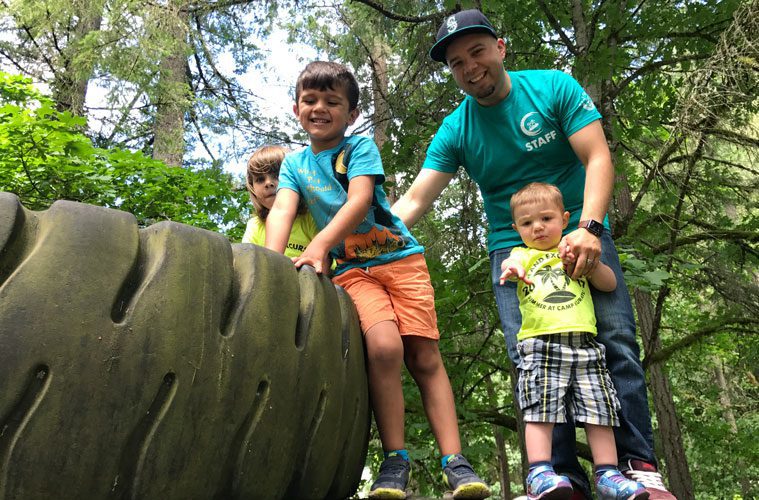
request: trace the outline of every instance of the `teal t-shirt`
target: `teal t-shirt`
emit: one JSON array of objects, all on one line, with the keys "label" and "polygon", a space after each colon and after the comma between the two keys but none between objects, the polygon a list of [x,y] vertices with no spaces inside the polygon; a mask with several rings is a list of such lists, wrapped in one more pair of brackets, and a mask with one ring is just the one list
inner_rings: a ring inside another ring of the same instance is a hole
[{"label": "teal t-shirt", "polygon": [[[482,106],[470,95],[444,120],[428,149],[423,167],[454,174],[461,165],[479,186],[489,224],[488,245],[489,251],[521,245],[521,240],[517,232],[513,230],[509,202],[512,195],[529,182],[546,182],[556,185],[562,192],[566,209],[571,215],[567,233],[577,227],[582,211],[585,181],[585,169],[568,142],[568,137],[601,117],[589,96],[571,76],[555,69],[508,72],[512,86],[509,94],[502,102],[490,107]],[[603,222],[608,228],[608,218]]]},{"label": "teal t-shirt", "polygon": [[[347,200],[347,189],[350,179],[362,175],[371,175],[375,177],[374,197],[368,214],[355,231],[336,247],[330,250],[330,254],[337,262],[336,276],[351,268],[361,267],[365,268],[392,262],[413,254],[421,253],[425,250],[410,233],[401,220],[392,213],[382,186],[385,178],[379,151],[371,139],[359,136],[348,136],[337,147],[314,154],[310,146],[285,156],[280,172],[278,189],[290,189],[305,198],[310,211],[320,231],[330,222]],[[341,162],[337,160],[342,152]]]}]

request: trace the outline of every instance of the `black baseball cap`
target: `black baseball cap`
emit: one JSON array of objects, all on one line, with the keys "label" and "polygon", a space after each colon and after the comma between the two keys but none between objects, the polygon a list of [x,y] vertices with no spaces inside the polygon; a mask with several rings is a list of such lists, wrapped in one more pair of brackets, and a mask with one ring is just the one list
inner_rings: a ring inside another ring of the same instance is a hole
[{"label": "black baseball cap", "polygon": [[478,32],[487,33],[498,39],[495,29],[483,13],[476,9],[471,9],[458,12],[448,17],[442,24],[437,33],[436,42],[430,50],[429,54],[432,59],[445,64],[447,60],[445,56],[447,47],[453,40],[462,35]]}]

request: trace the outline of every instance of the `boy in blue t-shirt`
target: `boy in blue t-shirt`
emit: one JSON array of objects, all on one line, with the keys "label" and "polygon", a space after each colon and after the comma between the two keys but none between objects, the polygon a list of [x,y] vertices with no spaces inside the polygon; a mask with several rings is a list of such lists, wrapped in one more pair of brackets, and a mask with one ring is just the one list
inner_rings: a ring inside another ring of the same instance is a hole
[{"label": "boy in blue t-shirt", "polygon": [[439,334],[434,306],[434,295],[422,248],[398,217],[392,214],[383,190],[384,172],[376,145],[368,138],[345,135],[345,131],[358,117],[358,84],[349,70],[338,63],[317,61],[306,66],[297,81],[294,112],[310,139],[310,146],[287,156],[281,168],[277,195],[266,222],[266,247],[283,253],[301,196],[305,200],[320,230],[301,255],[293,260],[297,268],[305,264],[313,266],[317,273],[328,272],[330,255],[338,262],[333,281],[344,288],[356,305],[366,345],[370,396],[385,457],[368,497],[374,499],[404,499],[410,468],[404,441],[404,403],[401,380],[401,368],[404,361],[420,390],[424,407],[441,452],[444,477],[455,498],[479,499],[489,497],[490,491],[462,455],[453,395],[438,347]]}]

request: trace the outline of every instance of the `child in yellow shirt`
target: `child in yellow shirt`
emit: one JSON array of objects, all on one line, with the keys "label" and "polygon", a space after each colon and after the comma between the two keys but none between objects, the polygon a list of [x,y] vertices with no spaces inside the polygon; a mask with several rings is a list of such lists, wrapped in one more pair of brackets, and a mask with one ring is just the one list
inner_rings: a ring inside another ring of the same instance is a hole
[{"label": "child in yellow shirt", "polygon": [[[246,186],[250,194],[251,201],[255,209],[255,213],[248,222],[242,241],[244,243],[251,243],[261,246],[265,246],[265,227],[266,219],[273,204],[277,190],[280,167],[288,150],[282,146],[270,145],[261,148],[254,152],[248,161],[247,166]],[[284,253],[289,257],[297,257],[301,255],[310,242],[318,232],[318,227],[303,201],[299,206]]]},{"label": "child in yellow shirt", "polygon": [[510,200],[514,228],[519,234],[526,247],[515,247],[501,266],[500,284],[513,277],[521,281],[517,287],[522,323],[517,339],[519,355],[517,394],[525,423],[525,441],[530,469],[527,479],[528,499],[533,500],[551,499],[555,500],[570,499],[573,489],[567,477],[556,474],[551,464],[552,446],[552,431],[555,423],[565,423],[568,412],[573,415],[575,422],[583,422],[592,452],[596,475],[596,490],[599,500],[643,500],[650,497],[642,485],[625,477],[617,468],[617,453],[612,426],[619,426],[618,410],[620,405],[605,363],[605,348],[595,341],[596,319],[589,287],[605,292],[612,292],[618,284],[612,268],[599,261],[586,275],[576,280],[570,278],[564,270],[558,247],[569,220],[569,212],[565,211],[561,192],[555,185],[533,182],[520,189]]}]

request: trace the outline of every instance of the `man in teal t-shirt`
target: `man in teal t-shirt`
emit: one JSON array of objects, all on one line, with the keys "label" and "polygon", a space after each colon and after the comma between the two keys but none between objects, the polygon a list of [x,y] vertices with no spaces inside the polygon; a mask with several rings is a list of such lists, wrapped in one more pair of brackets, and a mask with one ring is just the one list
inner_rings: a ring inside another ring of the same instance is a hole
[{"label": "man in teal t-shirt", "polygon": [[568,138],[601,117],[589,96],[571,76],[559,71],[523,71],[508,73],[511,89],[504,99],[490,106],[481,106],[471,94],[444,120],[427,152],[423,168],[454,175],[461,165],[480,187],[489,224],[488,251],[512,247],[521,243],[519,236],[513,229],[509,206],[511,195],[530,182],[538,181],[556,185],[565,197],[566,208],[572,216],[568,227],[576,228],[582,212],[585,180],[585,168],[573,150]]},{"label": "man in teal t-shirt", "polygon": [[[467,95],[463,102],[445,119],[429,148],[420,174],[391,210],[410,228],[434,202],[461,166],[480,185],[488,221],[492,281],[509,355],[514,364],[519,361],[515,340],[522,320],[514,283],[499,286],[500,266],[521,239],[512,228],[509,203],[512,194],[534,180],[559,186],[572,219],[558,248],[570,275],[576,279],[593,271],[600,260],[613,269],[619,285],[613,293],[591,290],[597,321],[599,342],[606,347],[607,365],[622,404],[619,427],[615,435],[621,471],[644,485],[651,499],[675,500],[664,486],[657,470],[644,374],[639,356],[632,307],[606,217],[613,187],[614,171],[598,113],[591,99],[573,78],[559,71],[505,71],[503,65],[507,47],[485,16],[479,10],[464,10],[444,19],[429,55],[435,60],[447,64],[456,83]],[[588,480],[576,457],[574,423],[555,426],[552,462],[556,471],[571,478],[576,498],[592,498]]]}]

